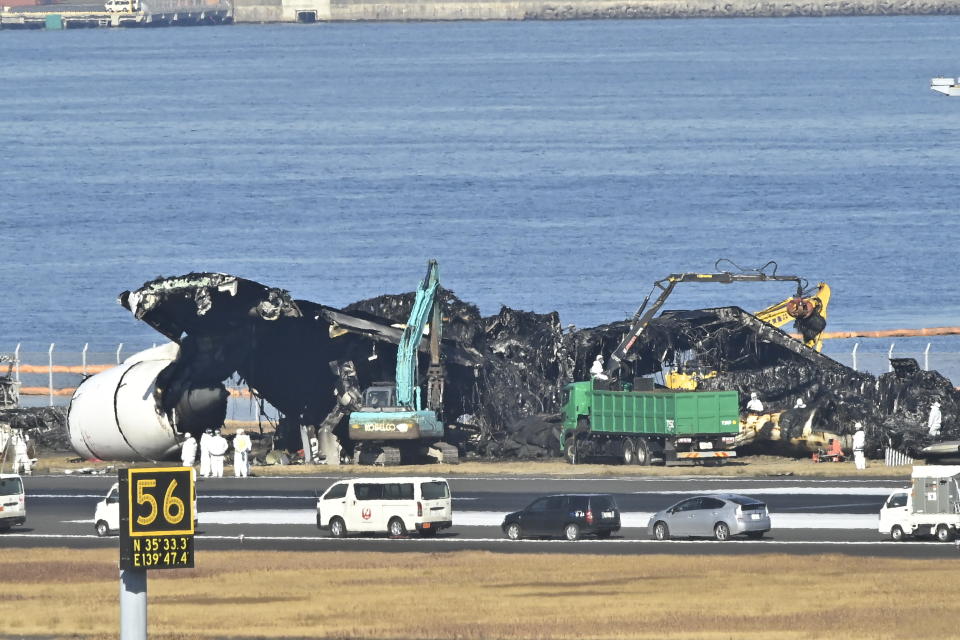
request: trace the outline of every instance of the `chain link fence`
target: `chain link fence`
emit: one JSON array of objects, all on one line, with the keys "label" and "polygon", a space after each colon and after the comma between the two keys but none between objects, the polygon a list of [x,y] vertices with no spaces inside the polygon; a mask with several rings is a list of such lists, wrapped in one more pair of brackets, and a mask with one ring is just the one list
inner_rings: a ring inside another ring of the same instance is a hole
[{"label": "chain link fence", "polygon": [[[85,349],[80,351],[58,350],[55,344],[51,344],[47,351],[21,351],[19,345],[12,350],[0,353],[0,357],[7,356],[6,362],[0,362],[0,378],[9,375],[19,388],[19,405],[23,407],[54,406],[67,406],[76,388],[85,378],[115,366],[145,347],[133,348],[120,344],[113,351],[92,351]],[[224,383],[231,392],[227,405],[227,420],[256,421],[260,413],[260,404],[238,377],[234,375]],[[277,410],[264,402],[264,419],[275,421],[279,418]]]}]

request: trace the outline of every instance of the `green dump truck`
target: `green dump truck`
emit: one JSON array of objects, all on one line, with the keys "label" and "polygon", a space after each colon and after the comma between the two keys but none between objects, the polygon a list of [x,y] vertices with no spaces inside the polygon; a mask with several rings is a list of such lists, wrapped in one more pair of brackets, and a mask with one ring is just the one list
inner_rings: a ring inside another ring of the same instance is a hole
[{"label": "green dump truck", "polygon": [[737,455],[730,449],[739,430],[739,395],[737,391],[722,391],[710,392],[663,390],[640,391],[603,389],[600,381],[573,382],[565,387],[561,441],[561,448],[568,461],[573,464],[591,457],[616,457],[626,464],[648,465],[655,461],[670,462],[682,459],[722,460]]}]

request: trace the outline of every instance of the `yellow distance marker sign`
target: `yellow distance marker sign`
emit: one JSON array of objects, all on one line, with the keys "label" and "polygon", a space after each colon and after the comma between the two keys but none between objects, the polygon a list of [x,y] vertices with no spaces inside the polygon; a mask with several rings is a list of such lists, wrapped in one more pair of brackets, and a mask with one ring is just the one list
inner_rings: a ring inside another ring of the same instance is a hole
[{"label": "yellow distance marker sign", "polygon": [[193,469],[189,467],[125,469],[119,471],[120,499],[120,569],[151,569],[190,568],[194,566],[193,542],[195,529],[195,489]]}]

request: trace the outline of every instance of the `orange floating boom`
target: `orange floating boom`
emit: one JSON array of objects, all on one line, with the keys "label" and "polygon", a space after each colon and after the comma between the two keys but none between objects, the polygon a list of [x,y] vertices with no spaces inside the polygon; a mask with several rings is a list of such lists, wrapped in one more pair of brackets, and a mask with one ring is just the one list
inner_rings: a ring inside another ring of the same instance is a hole
[{"label": "orange floating boom", "polygon": [[[900,329],[867,331],[824,332],[819,336],[823,339],[845,339],[862,337],[867,338],[915,337],[953,335],[960,335],[960,327],[933,327],[929,328],[909,329]],[[789,334],[794,338],[801,339],[800,334]]]},{"label": "orange floating boom", "polygon": [[[80,374],[84,374],[84,367],[81,365],[53,365],[52,368],[48,365],[40,365],[20,364],[19,369],[20,373],[33,374],[59,373]],[[109,364],[92,364],[86,366],[86,374],[92,374],[99,373],[107,370],[117,365]]]}]

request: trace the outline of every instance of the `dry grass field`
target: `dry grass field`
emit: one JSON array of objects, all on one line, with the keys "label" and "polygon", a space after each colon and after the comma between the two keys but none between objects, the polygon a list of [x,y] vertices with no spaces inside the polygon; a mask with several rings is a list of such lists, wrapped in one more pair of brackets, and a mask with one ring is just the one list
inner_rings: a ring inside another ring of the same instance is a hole
[{"label": "dry grass field", "polygon": [[[497,476],[592,477],[665,476],[687,476],[692,475],[746,477],[761,476],[834,477],[846,476],[910,478],[911,466],[887,467],[880,461],[871,461],[865,471],[857,472],[852,462],[815,464],[808,458],[799,459],[773,456],[751,456],[730,461],[720,466],[706,466],[687,463],[676,466],[628,466],[613,464],[585,464],[573,466],[560,459],[536,461],[466,461],[457,465],[440,464],[398,467],[381,467],[346,465],[337,467],[301,465],[254,467],[253,474],[263,476],[327,475],[338,474],[352,476],[385,473],[391,474],[436,475],[447,477],[493,475]],[[66,456],[47,456],[40,459],[36,469],[38,473],[60,473],[85,468],[103,469],[109,466],[141,466],[127,463],[92,462],[72,463]],[[226,475],[233,475],[231,464],[232,456],[227,456]]]},{"label": "dry grass field", "polygon": [[[808,556],[606,556],[522,555],[467,552],[432,554],[238,552],[197,552],[197,569],[151,572],[148,589],[150,638],[177,640],[220,638],[492,639],[533,640],[656,638],[660,639],[957,638],[960,594],[953,562],[849,557],[834,555]],[[115,638],[119,627],[117,550],[5,550],[0,556],[0,636],[13,637]]]}]

